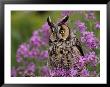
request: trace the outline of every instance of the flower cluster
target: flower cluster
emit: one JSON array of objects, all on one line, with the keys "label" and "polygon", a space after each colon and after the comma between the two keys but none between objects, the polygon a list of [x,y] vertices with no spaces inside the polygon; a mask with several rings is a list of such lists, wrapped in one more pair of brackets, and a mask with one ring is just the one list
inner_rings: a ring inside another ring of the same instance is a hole
[{"label": "flower cluster", "polygon": [[76,20],[76,25],[79,30],[81,31],[79,32],[84,32],[87,28],[84,22],[81,22],[79,19],[77,22]]},{"label": "flower cluster", "polygon": [[[35,59],[31,61],[35,61],[36,62],[38,60],[46,60],[48,57],[48,51],[47,49],[49,37],[49,27],[47,23],[46,23],[41,27],[43,28],[35,31],[34,31],[28,42],[22,43],[17,50],[16,55],[16,60],[18,64],[19,62],[20,66],[15,68],[14,66],[12,69],[11,76],[35,76],[35,69],[36,65],[33,63],[31,63],[27,60],[30,59]],[[21,63],[23,63],[23,66],[21,66]],[[25,67],[26,66],[28,67]]]},{"label": "flower cluster", "polygon": [[82,67],[89,63],[93,66],[96,66],[97,61],[97,57],[95,53],[96,52],[89,52],[89,53],[84,55],[83,57],[82,55],[79,59],[79,63],[81,64],[81,68]]},{"label": "flower cluster", "polygon": [[33,62],[29,62],[31,63],[28,63],[24,66],[20,66],[15,68],[14,66],[11,71],[11,76],[14,77],[18,76],[19,78],[19,76],[22,77],[20,76],[25,77],[35,77],[36,66]]},{"label": "flower cluster", "polygon": [[45,77],[49,77],[50,75],[49,68],[47,66],[43,66],[41,69],[41,76]]},{"label": "flower cluster", "polygon": [[[85,56],[81,56],[79,60],[78,65],[80,68],[80,69],[86,67],[84,66],[88,67],[86,66],[92,66],[94,68],[93,71],[90,72],[90,71],[87,70],[87,67],[86,69],[82,69],[81,73],[80,71],[81,74],[79,75],[84,76],[91,76],[91,72],[92,73],[92,75],[96,76],[98,74],[94,71],[96,70],[96,66],[99,61],[95,53],[96,52],[88,52],[90,53],[83,55]],[[93,72],[94,72],[94,73],[93,74]]]},{"label": "flower cluster", "polygon": [[96,19],[95,15],[93,11],[87,11],[85,14],[85,18],[88,19]]},{"label": "flower cluster", "polygon": [[[49,30],[48,32],[49,27],[46,22],[42,27],[42,29],[40,30],[34,31],[33,34],[29,40],[29,42],[21,44],[18,49],[17,51],[16,58],[17,62],[21,62],[23,59],[24,58],[33,58],[42,59],[46,59],[48,57],[48,53],[47,49],[43,50],[42,51],[42,47],[46,47],[47,43],[48,45],[48,40],[49,36],[48,38],[49,34]],[[47,38],[44,38],[45,37]]]},{"label": "flower cluster", "polygon": [[[51,77],[80,77],[78,76],[83,77],[85,77],[96,76],[97,74],[95,71],[96,64],[98,63],[98,60],[96,55],[95,52],[90,52],[86,54],[85,55],[80,57],[78,62],[73,66],[73,68],[66,70],[68,69],[59,68],[55,68],[50,70],[47,66],[44,66],[41,70],[41,72],[42,76]],[[94,70],[93,71],[89,71],[86,67],[87,66],[89,66],[87,65],[94,67]]]},{"label": "flower cluster", "polygon": [[100,23],[98,22],[95,23],[95,28],[98,29],[100,29]]},{"label": "flower cluster", "polygon": [[[85,23],[86,22],[83,22],[79,20],[77,21],[76,22],[76,28],[79,29],[79,30],[81,34],[80,38],[81,40],[81,42],[85,43],[85,45],[89,48],[98,48],[99,46],[99,41],[96,37],[94,33],[95,32],[89,31],[91,29],[88,29],[88,28]],[[94,12],[90,11],[86,12],[86,18],[91,19],[95,19],[95,15]],[[97,21],[95,21],[95,25],[94,25],[96,29],[100,29],[100,23]],[[91,20],[90,19],[90,21],[91,21]]]},{"label": "flower cluster", "polygon": [[93,32],[90,32],[86,31],[82,33],[81,40],[82,42],[86,43],[87,47],[92,48],[97,48],[98,44],[97,38],[95,36]]}]

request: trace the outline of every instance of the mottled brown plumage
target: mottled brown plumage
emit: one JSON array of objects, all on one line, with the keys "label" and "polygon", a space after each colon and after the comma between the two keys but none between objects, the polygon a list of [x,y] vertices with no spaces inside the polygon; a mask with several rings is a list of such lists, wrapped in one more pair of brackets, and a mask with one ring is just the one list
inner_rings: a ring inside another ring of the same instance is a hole
[{"label": "mottled brown plumage", "polygon": [[65,23],[68,19],[70,17],[66,16],[60,21],[60,22],[56,24],[52,23],[50,17],[47,18],[48,25],[50,26],[50,31],[49,46],[49,52],[48,65],[51,69],[58,68],[68,69],[72,68],[72,67],[78,60],[81,55],[83,55],[83,53],[80,42],[78,40],[76,37],[76,36],[69,28]]}]

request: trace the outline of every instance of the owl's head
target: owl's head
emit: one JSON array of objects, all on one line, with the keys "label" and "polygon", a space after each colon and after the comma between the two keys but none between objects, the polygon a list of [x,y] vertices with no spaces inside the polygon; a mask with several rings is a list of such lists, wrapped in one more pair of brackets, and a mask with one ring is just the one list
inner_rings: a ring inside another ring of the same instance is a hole
[{"label": "owl's head", "polygon": [[69,27],[65,24],[67,21],[69,17],[68,15],[64,17],[60,20],[61,21],[55,24],[52,22],[50,16],[47,18],[48,25],[50,26],[50,39],[53,43],[55,41],[56,42],[64,40],[62,41],[64,41],[68,39],[70,34],[70,30]]}]

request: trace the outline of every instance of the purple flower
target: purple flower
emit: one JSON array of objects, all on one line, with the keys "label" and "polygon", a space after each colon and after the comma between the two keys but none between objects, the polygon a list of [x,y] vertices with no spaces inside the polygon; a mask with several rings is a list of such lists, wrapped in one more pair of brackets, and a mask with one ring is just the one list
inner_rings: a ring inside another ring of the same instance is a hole
[{"label": "purple flower", "polygon": [[85,23],[80,21],[79,19],[77,22],[76,20],[76,27],[81,31],[79,32],[84,32],[87,28],[85,25]]},{"label": "purple flower", "polygon": [[35,73],[28,71],[23,71],[25,72],[21,75],[24,77],[35,77]]},{"label": "purple flower", "polygon": [[17,54],[20,55],[25,56],[23,57],[28,57],[29,45],[30,44],[23,43],[23,45],[22,43],[17,51]]},{"label": "purple flower", "polygon": [[90,53],[86,54],[87,58],[87,60],[90,64],[92,66],[96,66],[97,62],[98,62],[97,57],[95,53],[96,52],[88,52]]},{"label": "purple flower", "polygon": [[23,57],[25,58],[29,56],[29,44],[24,43],[20,45],[17,51],[16,56],[16,60],[17,62],[21,62],[22,61],[22,57]]},{"label": "purple flower", "polygon": [[98,29],[100,29],[100,23],[98,22],[95,23],[95,28]]},{"label": "purple flower", "polygon": [[81,72],[81,76],[85,77],[89,76],[89,71],[85,69],[84,68]]},{"label": "purple flower", "polygon": [[33,72],[35,72],[36,68],[36,65],[32,62],[28,64],[26,68],[26,71]]},{"label": "purple flower", "polygon": [[21,56],[16,55],[16,61],[19,63],[23,60]]},{"label": "purple flower", "polygon": [[54,68],[56,69],[51,69],[50,72],[51,77],[61,77],[65,75],[64,69],[61,70],[60,68],[58,69]]},{"label": "purple flower", "polygon": [[42,29],[45,31],[48,31],[50,28],[47,22],[46,22],[42,25]]},{"label": "purple flower", "polygon": [[86,31],[82,33],[81,41],[84,43],[86,43],[86,46],[90,48],[97,48],[98,44],[97,40],[93,32],[88,32]]},{"label": "purple flower", "polygon": [[17,75],[17,73],[15,68],[14,66],[11,70],[11,77],[16,77]]},{"label": "purple flower", "polygon": [[46,58],[48,57],[48,51],[43,51],[42,54],[43,57]]},{"label": "purple flower", "polygon": [[96,59],[96,55],[95,52],[89,52],[89,54],[87,54],[88,60],[92,61],[92,60]]},{"label": "purple flower", "polygon": [[38,46],[44,45],[44,46],[48,45],[49,37],[49,33],[50,35],[49,30],[50,27],[49,27],[47,22],[43,24],[41,29],[37,30],[33,32],[33,35],[31,39],[31,44],[32,42],[35,46],[39,47]]},{"label": "purple flower", "polygon": [[23,66],[19,66],[16,68],[17,76],[22,76],[24,72],[24,68],[25,69]]},{"label": "purple flower", "polygon": [[34,75],[35,71],[35,67],[36,68],[34,63],[31,62],[29,63],[24,66],[19,66],[15,69],[14,67],[11,71],[12,76],[13,76],[22,77],[20,76],[25,77],[29,77],[33,76],[34,78],[35,74]]},{"label": "purple flower", "polygon": [[53,77],[68,77],[72,76],[71,71],[70,69],[66,70],[68,69],[60,68],[53,68],[55,69],[50,69],[50,76]]},{"label": "purple flower", "polygon": [[36,58],[39,54],[39,50],[34,48],[33,49],[29,51],[29,57],[32,58]]},{"label": "purple flower", "polygon": [[86,59],[86,58],[82,56],[80,57],[78,62],[79,62],[80,67],[83,67],[85,63]]},{"label": "purple flower", "polygon": [[92,11],[87,11],[85,14],[86,19],[95,19],[96,18],[94,12]]},{"label": "purple flower", "polygon": [[41,70],[41,76],[47,77],[50,76],[49,69],[47,66],[43,66]]},{"label": "purple flower", "polygon": [[92,66],[96,66],[97,62],[97,57],[95,53],[96,52],[90,52],[86,54],[85,55],[80,57],[78,62],[77,66],[82,67],[86,64],[88,64]]},{"label": "purple flower", "polygon": [[70,73],[72,77],[75,77],[78,73],[78,71],[76,69],[72,68],[71,71],[71,73]]},{"label": "purple flower", "polygon": [[32,35],[35,36],[39,36],[39,30],[35,30]]},{"label": "purple flower", "polygon": [[46,50],[47,51],[42,51],[39,57],[39,59],[47,59],[48,57],[48,51]]},{"label": "purple flower", "polygon": [[27,77],[35,77],[35,73],[36,67],[34,63],[32,62],[30,62],[24,70],[22,76]]},{"label": "purple flower", "polygon": [[47,45],[49,40],[49,34],[50,36],[49,30],[50,28],[47,22],[42,26],[42,29],[40,31],[42,38],[41,36],[42,42],[43,45]]},{"label": "purple flower", "polygon": [[41,40],[39,36],[32,36],[30,40],[30,42],[33,46],[38,47],[41,45]]}]

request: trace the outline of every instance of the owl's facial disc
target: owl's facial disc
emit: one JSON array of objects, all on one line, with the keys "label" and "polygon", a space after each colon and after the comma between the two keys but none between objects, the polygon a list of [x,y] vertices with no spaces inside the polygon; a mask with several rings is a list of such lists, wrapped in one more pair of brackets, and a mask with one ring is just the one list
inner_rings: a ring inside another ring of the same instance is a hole
[{"label": "owl's facial disc", "polygon": [[68,20],[68,16],[66,16],[63,18],[62,19],[60,22],[56,24],[52,23],[51,19],[49,16],[47,19],[48,24],[50,27],[50,40],[54,42],[55,41],[66,40],[69,36],[69,28],[68,28],[66,24],[65,26],[65,22]]},{"label": "owl's facial disc", "polygon": [[50,32],[50,40],[53,42],[58,40],[57,36],[57,32],[58,32],[56,28],[57,27],[51,27]]}]

